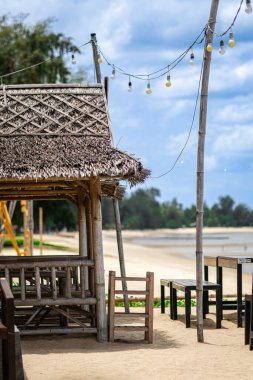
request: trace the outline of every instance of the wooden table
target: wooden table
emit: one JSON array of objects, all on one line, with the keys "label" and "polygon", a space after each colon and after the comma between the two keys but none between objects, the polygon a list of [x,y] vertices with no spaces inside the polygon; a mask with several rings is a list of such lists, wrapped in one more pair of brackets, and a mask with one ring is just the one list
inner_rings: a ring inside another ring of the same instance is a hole
[{"label": "wooden table", "polygon": [[[243,311],[242,292],[242,265],[249,264],[253,264],[253,256],[216,256],[218,257],[204,256],[204,266],[205,280],[208,280],[208,267],[211,266],[216,267],[216,276],[217,276],[216,280],[221,286],[221,292],[223,295],[223,268],[227,268],[236,269],[237,273],[237,301],[235,307],[237,310],[237,326],[242,328],[242,315]],[[224,301],[222,302],[222,309],[226,309]]]}]

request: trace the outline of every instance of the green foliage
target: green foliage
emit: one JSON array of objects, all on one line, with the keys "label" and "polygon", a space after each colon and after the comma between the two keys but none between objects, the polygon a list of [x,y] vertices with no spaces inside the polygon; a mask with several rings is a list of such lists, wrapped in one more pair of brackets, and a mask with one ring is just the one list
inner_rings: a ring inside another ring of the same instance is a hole
[{"label": "green foliage", "polygon": [[54,83],[59,82],[66,83],[70,74],[70,72],[66,66],[63,57],[67,51],[79,52],[78,48],[72,43],[71,38],[65,36],[61,33],[52,33],[51,27],[54,19],[47,19],[36,24],[34,26],[26,25],[25,20],[27,15],[21,15],[17,17],[10,17],[6,15],[0,17],[0,71],[1,75],[7,74],[41,62],[49,58],[49,60],[43,64],[4,78],[4,83],[9,84],[24,83],[28,84],[37,83]]},{"label": "green foliage", "polygon": [[155,188],[151,188],[146,190],[140,189],[137,190],[128,197],[125,197],[122,201],[120,205],[121,215],[122,221],[124,228],[133,229],[143,229],[145,228],[150,229],[159,228],[163,226],[163,222],[162,211],[159,203],[156,198],[160,196],[160,191]]},{"label": "green foliage", "polygon": [[[70,201],[66,200],[67,201],[34,201],[34,228],[35,232],[39,232],[39,208],[42,207],[43,208],[43,212],[44,232],[59,231],[65,228],[68,230],[73,231],[77,229],[77,209],[75,205]],[[12,221],[14,226],[17,225],[17,229],[21,234],[23,226],[23,217],[21,212],[20,203],[17,203],[13,217]]]}]

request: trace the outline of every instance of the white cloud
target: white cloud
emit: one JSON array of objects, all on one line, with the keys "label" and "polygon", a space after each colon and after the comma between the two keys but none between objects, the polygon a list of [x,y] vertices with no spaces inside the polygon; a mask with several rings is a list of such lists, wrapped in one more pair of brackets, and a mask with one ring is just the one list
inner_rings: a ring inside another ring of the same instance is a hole
[{"label": "white cloud", "polygon": [[253,102],[253,96],[248,96],[250,97],[236,97],[231,99],[229,103],[231,104],[224,105],[224,107],[221,106],[221,109],[218,109],[216,114],[215,117],[216,122],[220,122],[228,124],[235,123],[244,123],[253,121],[253,110],[252,106]]},{"label": "white cloud", "polygon": [[207,172],[215,170],[217,167],[217,157],[214,155],[206,155],[205,158],[205,168]]},{"label": "white cloud", "polygon": [[[182,133],[175,135],[171,136],[168,143],[167,143],[165,148],[168,155],[170,155],[170,156],[179,154],[181,150],[187,141],[188,135],[187,133]],[[190,136],[189,140],[187,144],[187,152],[192,151],[193,148],[196,147],[196,136]]]},{"label": "white cloud", "polygon": [[221,155],[249,154],[249,152],[252,156],[253,150],[252,152],[253,140],[253,124],[251,125],[236,125],[232,127],[228,127],[221,132],[216,139],[213,145],[213,151]]}]

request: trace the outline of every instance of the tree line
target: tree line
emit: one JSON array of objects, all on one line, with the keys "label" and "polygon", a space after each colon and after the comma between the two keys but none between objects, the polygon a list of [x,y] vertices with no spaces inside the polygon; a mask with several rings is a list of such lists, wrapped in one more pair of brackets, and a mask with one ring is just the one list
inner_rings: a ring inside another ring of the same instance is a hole
[{"label": "tree line", "polygon": [[[160,202],[160,190],[156,188],[139,189],[124,197],[120,202],[120,209],[122,229],[145,229],[195,227],[196,211],[196,206],[185,207],[174,198],[170,201]],[[221,226],[230,227],[253,226],[253,211],[246,204],[235,204],[235,201],[228,195],[224,196],[220,196],[217,203],[210,207],[204,204],[204,225],[212,227]],[[39,207],[43,207],[44,223],[44,231],[47,232],[66,229],[70,231],[78,230],[77,208],[71,201],[65,201],[34,201],[34,218],[35,232],[38,232],[39,228],[38,222],[39,218]],[[115,220],[112,200],[108,198],[103,198],[102,203],[103,229],[115,228]],[[13,224],[16,225],[18,230],[22,229],[22,213],[18,203],[13,218]]]},{"label": "tree line", "polygon": [[[127,229],[143,229],[170,228],[191,227],[195,226],[196,212],[196,206],[185,207],[174,198],[170,201],[163,202],[159,202],[160,192],[158,188],[151,188],[146,190],[139,189],[129,195],[125,196],[120,204],[122,228]],[[246,204],[235,204],[235,201],[228,195],[224,196],[220,196],[217,203],[210,207],[204,203],[204,225],[211,227],[219,226],[230,227],[253,226],[253,211]],[[114,227],[114,217],[112,203],[110,199],[103,199],[103,226],[105,229]]]}]

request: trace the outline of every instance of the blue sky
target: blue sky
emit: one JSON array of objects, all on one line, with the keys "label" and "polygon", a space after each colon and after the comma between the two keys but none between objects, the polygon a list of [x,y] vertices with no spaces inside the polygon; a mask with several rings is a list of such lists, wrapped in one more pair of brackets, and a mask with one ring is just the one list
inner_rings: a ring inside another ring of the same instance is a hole
[{"label": "blue sky", "polygon": [[[99,45],[112,63],[132,73],[148,73],[167,65],[191,44],[207,22],[211,0],[159,0],[155,1],[137,0],[42,0],[9,0],[1,3],[1,14],[10,13],[17,16],[20,12],[28,13],[27,22],[31,24],[49,17],[55,17],[54,31],[70,36],[78,46],[90,39],[90,33],[96,32]],[[116,75],[116,79],[110,82],[109,106],[115,145],[122,150],[131,153],[142,160],[144,166],[152,170],[151,178],[145,183],[144,188],[155,187],[161,189],[161,200],[170,200],[175,197],[186,206],[196,203],[196,167],[198,124],[198,112],[189,142],[173,171],[160,179],[153,178],[167,171],[172,165],[184,144],[190,127],[196,96],[201,63],[203,44],[194,49],[195,66],[188,65],[189,56],[171,73],[172,87],[165,88],[165,77],[152,81],[152,95],[145,94],[146,82],[132,79],[133,93],[127,92],[128,78],[122,75]],[[218,54],[219,38],[215,38],[210,80],[205,159],[205,200],[210,205],[217,201],[219,195],[231,195],[237,203],[245,203],[253,208],[253,13],[249,14],[244,13],[244,3],[233,30],[237,44],[233,49],[227,47],[225,56]],[[220,0],[216,29],[216,33],[222,33],[231,23],[241,0]],[[90,77],[93,77],[91,49],[89,44],[77,58],[77,65],[89,71]],[[111,76],[111,68],[104,62],[101,66],[102,74]],[[225,45],[229,38],[225,37]]]}]

